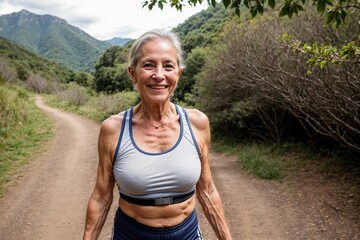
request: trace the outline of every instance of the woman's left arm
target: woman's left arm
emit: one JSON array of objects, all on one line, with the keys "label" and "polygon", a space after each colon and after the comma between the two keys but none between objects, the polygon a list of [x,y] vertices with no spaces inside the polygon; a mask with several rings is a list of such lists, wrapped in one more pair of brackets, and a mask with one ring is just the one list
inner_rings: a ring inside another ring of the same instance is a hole
[{"label": "woman's left arm", "polygon": [[231,234],[227,224],[221,200],[220,196],[214,183],[212,178],[209,160],[209,151],[211,139],[211,135],[210,131],[209,120],[205,114],[197,110],[188,110],[189,118],[198,144],[200,149],[201,165],[201,175],[196,187],[196,191],[198,200],[201,205],[205,215],[211,225],[217,236],[221,240],[232,240]]}]

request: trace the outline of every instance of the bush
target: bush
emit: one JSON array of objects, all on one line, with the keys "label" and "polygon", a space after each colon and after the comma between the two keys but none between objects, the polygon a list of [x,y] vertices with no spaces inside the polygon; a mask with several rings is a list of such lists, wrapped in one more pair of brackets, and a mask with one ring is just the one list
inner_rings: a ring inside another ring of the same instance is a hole
[{"label": "bush", "polygon": [[30,74],[30,75],[24,83],[26,87],[36,92],[37,93],[48,93],[50,92],[49,85],[47,80],[41,76],[36,74]]},{"label": "bush", "polygon": [[6,61],[0,57],[0,83],[2,83],[6,81],[9,82],[14,82],[17,76],[16,73],[16,71],[12,69]]},{"label": "bush", "polygon": [[[358,35],[352,29],[357,18],[350,19],[349,25],[343,29],[335,30],[325,26],[317,14],[311,11],[307,11],[299,17],[285,21],[271,15],[266,15],[251,21],[245,25],[241,22],[233,21],[228,27],[222,42],[208,59],[196,88],[200,97],[197,102],[202,109],[208,113],[210,118],[215,120],[213,125],[215,129],[226,129],[222,134],[247,133],[255,132],[259,134],[271,136],[271,141],[284,134],[284,130],[278,127],[288,127],[284,124],[283,116],[292,121],[289,126],[300,126],[302,132],[308,133],[311,141],[317,143],[317,138],[332,139],[339,144],[360,152],[359,142],[360,138],[360,122],[358,118],[360,104],[358,94],[360,86],[358,65],[349,63],[341,66],[334,65],[322,70],[315,69],[311,72],[306,58],[291,51],[277,39],[286,31],[302,41],[309,41],[314,40],[321,41],[326,38],[333,43],[340,43],[344,41],[354,40]],[[256,104],[248,108],[249,101]]]},{"label": "bush", "polygon": [[26,123],[28,119],[25,104],[25,100],[28,100],[28,95],[23,91],[17,91],[11,88],[5,84],[6,85],[0,85],[0,140],[4,142],[6,138],[11,131],[12,128],[16,127],[21,126]]},{"label": "bush", "polygon": [[70,83],[67,88],[63,91],[57,92],[56,94],[59,100],[65,102],[69,105],[78,106],[76,107],[81,106],[85,104],[89,99],[90,98],[90,94],[88,93],[88,89],[79,85],[75,83]]},{"label": "bush", "polygon": [[93,118],[99,121],[102,121],[112,115],[116,114],[133,106],[139,101],[139,97],[137,93],[132,91],[133,92],[120,92],[112,95],[106,94],[101,94],[97,97],[91,98],[87,104],[87,111],[90,111],[89,115]]},{"label": "bush", "polygon": [[278,179],[282,178],[281,170],[282,166],[281,161],[276,159],[271,158],[267,153],[261,152],[259,148],[251,146],[245,146],[238,154],[238,160],[242,165],[245,170],[261,178],[268,179]]}]

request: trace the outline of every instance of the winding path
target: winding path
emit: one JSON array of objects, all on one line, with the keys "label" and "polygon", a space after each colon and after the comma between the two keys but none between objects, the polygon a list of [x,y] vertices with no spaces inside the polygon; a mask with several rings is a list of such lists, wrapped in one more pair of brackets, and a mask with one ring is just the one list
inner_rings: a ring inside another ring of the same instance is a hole
[{"label": "winding path", "polygon": [[[5,197],[0,200],[0,240],[37,240],[41,239],[52,240],[64,240],[81,239],[84,223],[87,201],[95,181],[97,162],[97,140],[99,128],[99,124],[76,115],[46,106],[39,95],[35,100],[38,107],[47,113],[56,124],[56,136],[48,145],[47,151],[23,168],[21,177],[17,179],[15,184],[9,188]],[[242,172],[234,158],[227,157],[218,153],[212,152],[210,156],[214,180],[222,197],[226,214],[234,239],[295,239],[293,234],[296,229],[293,223],[299,224],[291,204],[279,204],[273,196],[279,195],[273,183],[270,185],[263,181],[258,180]],[[204,237],[208,240],[217,239],[199,208],[199,218]],[[116,206],[116,198],[100,238],[101,239],[110,239],[112,221]]]}]

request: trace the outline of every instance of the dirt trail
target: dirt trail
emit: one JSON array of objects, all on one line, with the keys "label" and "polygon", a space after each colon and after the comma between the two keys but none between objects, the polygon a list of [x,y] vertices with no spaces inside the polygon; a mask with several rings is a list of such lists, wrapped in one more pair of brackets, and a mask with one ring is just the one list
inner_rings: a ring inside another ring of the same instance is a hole
[{"label": "dirt trail", "polygon": [[[34,160],[22,170],[22,175],[9,189],[5,197],[0,200],[0,240],[37,240],[41,239],[52,240],[64,240],[81,239],[84,223],[87,200],[94,185],[97,162],[97,140],[99,128],[99,124],[80,117],[76,115],[45,106],[41,98],[37,96],[36,104],[52,118],[56,124],[56,137],[48,145],[48,150],[38,158]],[[359,237],[357,225],[352,222],[343,232],[353,231],[343,238],[336,228],[329,233],[322,231],[318,231],[319,224],[315,224],[316,217],[309,219],[311,215],[307,209],[312,205],[303,200],[299,200],[297,192],[286,184],[259,180],[243,172],[234,159],[212,151],[210,155],[214,180],[222,197],[226,214],[234,239],[265,239],[269,240],[294,239],[355,239]],[[217,239],[199,208],[199,218],[202,231],[205,239],[210,240]],[[112,223],[117,201],[115,199],[100,239],[110,239]]]}]

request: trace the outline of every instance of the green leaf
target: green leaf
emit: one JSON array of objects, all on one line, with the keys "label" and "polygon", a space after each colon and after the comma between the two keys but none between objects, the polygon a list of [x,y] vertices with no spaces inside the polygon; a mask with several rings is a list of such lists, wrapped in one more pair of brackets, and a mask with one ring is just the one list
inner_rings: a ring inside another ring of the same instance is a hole
[{"label": "green leaf", "polygon": [[257,11],[258,13],[263,14],[264,10],[263,6],[259,3],[257,6]]},{"label": "green leaf", "polygon": [[232,0],[223,0],[223,3],[226,9],[229,5],[230,5],[231,1]]},{"label": "green leaf", "polygon": [[317,12],[320,13],[324,12],[325,8],[326,7],[325,2],[321,1],[318,1],[317,8]]},{"label": "green leaf", "polygon": [[327,60],[322,60],[319,64],[319,65],[321,69],[325,68],[328,62]]},{"label": "green leaf", "polygon": [[249,0],[244,0],[244,5],[248,8],[250,8],[249,4]]},{"label": "green leaf", "polygon": [[289,2],[286,2],[282,8],[281,9],[279,13],[279,16],[282,17],[288,15],[290,9],[290,5]]},{"label": "green leaf", "polygon": [[146,2],[143,2],[142,8],[146,7],[147,6],[149,2],[148,1],[144,1]]},{"label": "green leaf", "polygon": [[160,1],[158,2],[158,6],[162,11],[163,9],[163,5],[162,1]]},{"label": "green leaf", "polygon": [[325,16],[326,20],[326,24],[330,24],[335,21],[335,17],[336,13],[333,11],[328,11]]},{"label": "green leaf", "polygon": [[268,0],[268,3],[271,8],[274,9],[274,8],[276,4],[275,0]]},{"label": "green leaf", "polygon": [[254,7],[251,7],[250,12],[253,19],[257,14],[257,10],[256,6],[252,6]]},{"label": "green leaf", "polygon": [[235,14],[238,16],[240,16],[240,10],[238,6],[235,10]]},{"label": "green leaf", "polygon": [[211,4],[215,9],[216,5],[216,0],[211,0]]},{"label": "green leaf", "polygon": [[316,59],[314,58],[309,58],[307,62],[309,65],[314,65],[316,63]]}]

